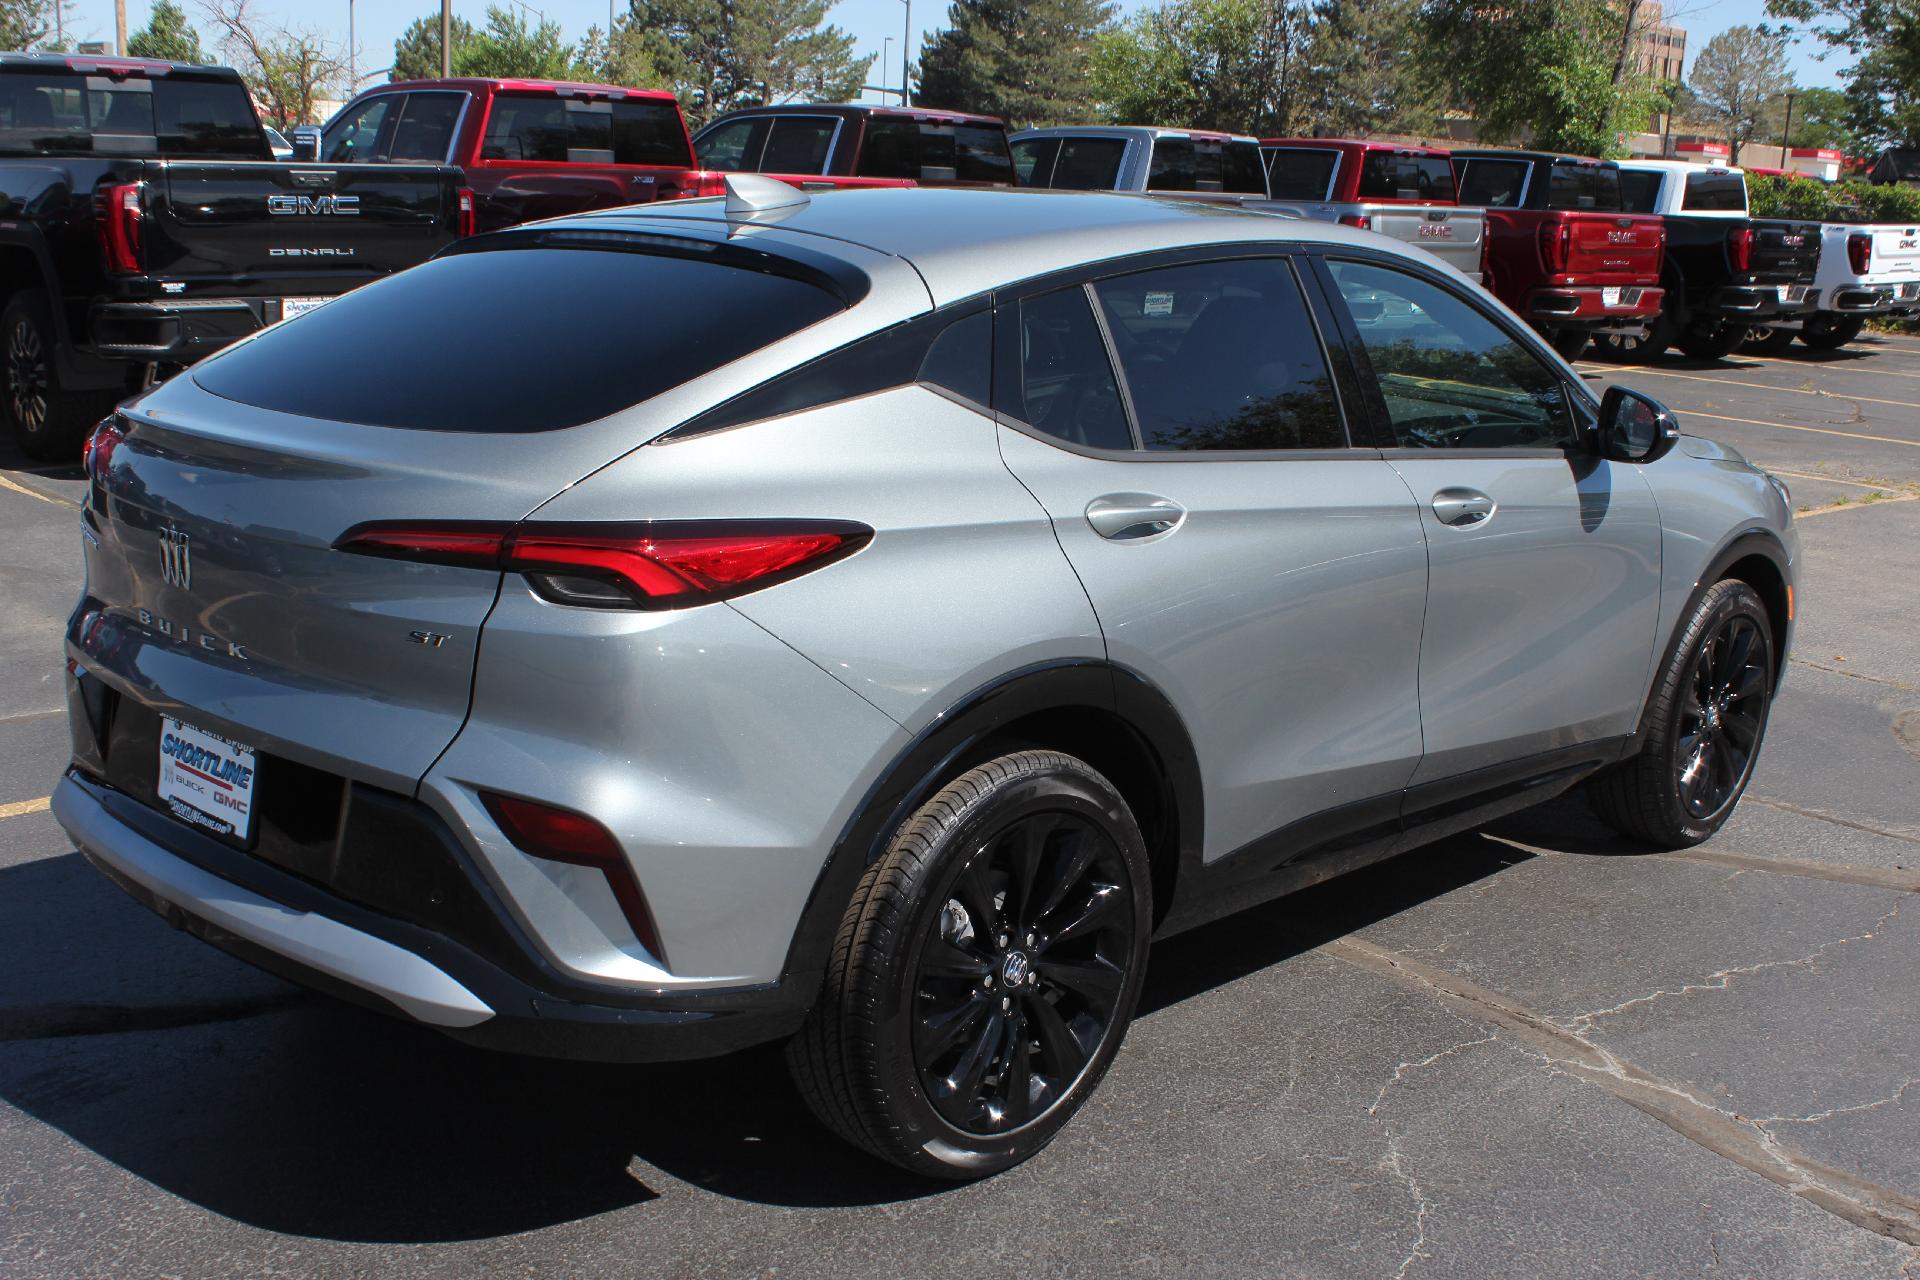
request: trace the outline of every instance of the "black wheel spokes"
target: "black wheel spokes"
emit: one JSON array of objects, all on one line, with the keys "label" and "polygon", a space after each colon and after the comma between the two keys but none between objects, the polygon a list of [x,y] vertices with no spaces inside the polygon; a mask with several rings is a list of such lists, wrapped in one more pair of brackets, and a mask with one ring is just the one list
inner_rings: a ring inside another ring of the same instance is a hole
[{"label": "black wheel spokes", "polygon": [[1681,710],[1675,753],[1678,792],[1687,812],[1696,819],[1708,818],[1727,806],[1745,780],[1764,725],[1769,677],[1765,642],[1754,620],[1738,615],[1725,621],[1702,646]]},{"label": "black wheel spokes", "polygon": [[1022,818],[990,839],[963,868],[922,952],[916,983],[915,1054],[928,1096],[942,1116],[963,1131],[988,1134],[1010,1130],[1040,1117],[1068,1091],[1108,1033],[1134,956],[1131,895],[1118,849],[1104,831],[1075,814],[1047,813]]}]

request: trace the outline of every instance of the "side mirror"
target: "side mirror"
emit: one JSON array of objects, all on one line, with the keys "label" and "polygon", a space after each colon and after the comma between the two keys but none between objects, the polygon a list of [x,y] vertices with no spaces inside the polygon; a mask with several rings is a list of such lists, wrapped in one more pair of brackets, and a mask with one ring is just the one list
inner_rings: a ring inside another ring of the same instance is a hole
[{"label": "side mirror", "polygon": [[315,126],[300,126],[290,130],[287,136],[292,149],[292,160],[298,162],[312,162],[318,159],[322,132]]},{"label": "side mirror", "polygon": [[1671,449],[1681,433],[1674,414],[1658,401],[1636,390],[1616,385],[1608,388],[1602,402],[1598,439],[1601,455],[1614,461],[1644,463],[1655,461]]}]

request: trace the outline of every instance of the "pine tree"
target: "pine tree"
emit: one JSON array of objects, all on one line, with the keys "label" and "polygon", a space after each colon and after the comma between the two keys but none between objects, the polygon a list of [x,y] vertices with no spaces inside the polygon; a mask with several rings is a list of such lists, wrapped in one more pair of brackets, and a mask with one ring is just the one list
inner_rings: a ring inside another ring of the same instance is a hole
[{"label": "pine tree", "polygon": [[923,105],[997,115],[1015,127],[1077,122],[1091,119],[1096,109],[1091,58],[1096,37],[1110,26],[1115,6],[1102,0],[1036,0],[1023,4],[1008,0],[954,0],[948,11],[949,27],[928,36],[923,47],[914,101]]},{"label": "pine tree", "polygon": [[857,96],[873,59],[856,57],[854,36],[825,21],[833,0],[632,0],[630,16],[623,26],[622,45],[636,64],[652,67],[673,86],[693,128],[729,110],[747,106],[792,101],[845,101]]},{"label": "pine tree", "polygon": [[1376,133],[1426,134],[1435,129],[1439,118],[1440,96],[1426,50],[1421,47],[1420,0],[1319,0],[1315,7],[1310,59],[1314,69],[1308,111],[1313,126],[1327,136],[1366,137]]},{"label": "pine tree", "polygon": [[[396,81],[439,78],[442,70],[440,39],[441,29],[440,13],[436,12],[413,21],[395,42],[394,60],[389,79]],[[476,33],[470,22],[456,16],[452,20],[452,43],[456,68],[460,55],[473,41]]]},{"label": "pine tree", "polygon": [[200,42],[198,33],[189,23],[183,9],[171,0],[155,0],[146,28],[132,35],[128,41],[128,53],[134,57],[151,58],[193,64],[204,64],[210,61]]}]

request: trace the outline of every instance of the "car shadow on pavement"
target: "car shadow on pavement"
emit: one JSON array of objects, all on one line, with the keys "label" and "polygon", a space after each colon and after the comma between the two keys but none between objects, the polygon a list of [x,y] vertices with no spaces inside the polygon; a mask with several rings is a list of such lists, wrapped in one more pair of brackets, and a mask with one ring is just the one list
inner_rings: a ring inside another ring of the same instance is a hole
[{"label": "car shadow on pavement", "polygon": [[[347,1241],[429,1243],[499,1236],[575,1221],[657,1200],[665,1177],[715,1194],[786,1207],[847,1207],[902,1201],[951,1190],[954,1184],[916,1179],[844,1146],[810,1118],[772,1046],[705,1062],[634,1066],[545,1061],[470,1049],[429,1031],[279,985],[159,924],[71,854],[0,869],[0,967],[17,975],[0,993],[29,991],[40,1020],[0,1017],[0,1099],[153,1186],[234,1221],[285,1234]],[[1141,1009],[1147,1015],[1529,858],[1512,847],[1469,834],[1176,937],[1154,949]],[[68,936],[93,942],[85,964],[50,959],[30,928],[10,928],[50,902]],[[123,1009],[101,1004],[102,974],[119,970],[181,974],[139,989]],[[62,1021],[53,1010],[90,1007],[89,1017]]]}]

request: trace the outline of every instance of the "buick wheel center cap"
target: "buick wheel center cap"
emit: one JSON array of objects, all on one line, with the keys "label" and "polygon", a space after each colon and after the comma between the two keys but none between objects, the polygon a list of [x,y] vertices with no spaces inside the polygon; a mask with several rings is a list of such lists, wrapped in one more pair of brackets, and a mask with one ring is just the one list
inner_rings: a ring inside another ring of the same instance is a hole
[{"label": "buick wheel center cap", "polygon": [[1005,986],[1011,988],[1024,984],[1027,980],[1030,969],[1030,960],[1024,952],[1014,951],[1006,955],[1002,963],[1002,978]]}]

